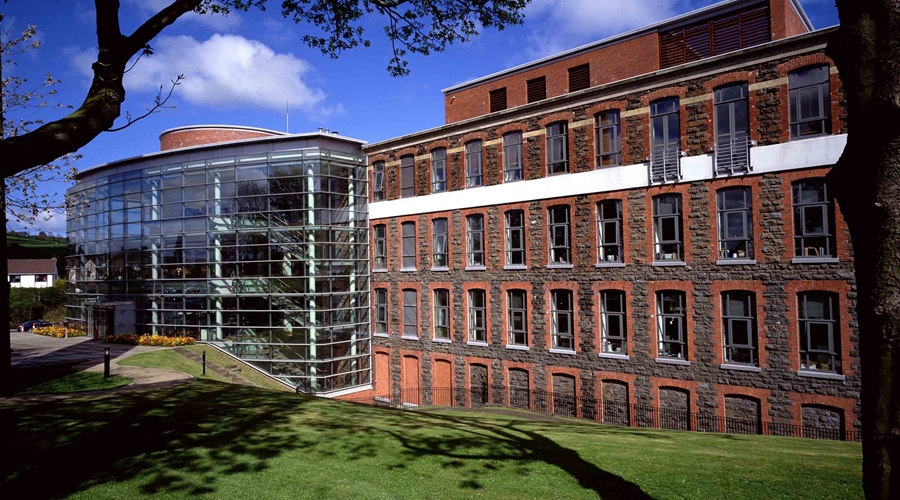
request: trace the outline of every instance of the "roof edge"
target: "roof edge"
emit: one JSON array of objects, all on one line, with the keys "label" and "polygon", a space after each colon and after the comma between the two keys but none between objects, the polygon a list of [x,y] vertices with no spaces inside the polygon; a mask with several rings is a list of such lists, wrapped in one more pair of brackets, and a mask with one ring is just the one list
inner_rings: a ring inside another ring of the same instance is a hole
[{"label": "roof edge", "polygon": [[166,135],[171,133],[195,130],[238,130],[252,132],[264,133],[276,136],[290,135],[290,133],[257,127],[236,125],[218,124],[199,124],[195,125],[189,125],[171,128],[163,131],[158,135],[160,140]]}]

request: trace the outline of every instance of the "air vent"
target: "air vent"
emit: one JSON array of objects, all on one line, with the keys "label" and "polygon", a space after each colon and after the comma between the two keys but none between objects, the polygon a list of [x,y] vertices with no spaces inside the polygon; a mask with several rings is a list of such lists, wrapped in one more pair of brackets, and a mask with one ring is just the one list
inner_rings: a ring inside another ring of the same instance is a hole
[{"label": "air vent", "polygon": [[501,111],[507,109],[507,91],[506,87],[497,89],[490,92],[490,113]]},{"label": "air vent", "polygon": [[769,7],[766,5],[731,13],[679,28],[659,33],[660,55],[660,68],[665,68],[769,42],[771,40]]},{"label": "air vent", "polygon": [[527,97],[528,103],[535,102],[546,99],[546,77],[540,77],[535,79],[527,81]]},{"label": "air vent", "polygon": [[590,73],[589,64],[585,64],[568,69],[569,86],[569,92],[573,92],[589,88],[590,86]]}]

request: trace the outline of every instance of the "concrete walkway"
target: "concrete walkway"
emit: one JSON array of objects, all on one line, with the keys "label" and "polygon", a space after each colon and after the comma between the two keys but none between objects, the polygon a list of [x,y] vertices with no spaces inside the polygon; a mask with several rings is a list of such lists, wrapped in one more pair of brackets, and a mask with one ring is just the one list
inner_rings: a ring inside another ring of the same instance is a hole
[{"label": "concrete walkway", "polygon": [[102,373],[104,368],[103,361],[105,348],[110,348],[111,362],[110,374],[123,376],[134,380],[131,385],[110,390],[54,395],[22,395],[2,399],[6,401],[39,399],[44,400],[60,399],[87,394],[104,394],[154,388],[170,387],[188,382],[194,378],[184,373],[170,370],[119,365],[118,362],[136,354],[168,348],[111,344],[89,340],[85,337],[62,339],[33,334],[29,332],[11,332],[12,368],[23,376],[36,371],[83,371]]}]

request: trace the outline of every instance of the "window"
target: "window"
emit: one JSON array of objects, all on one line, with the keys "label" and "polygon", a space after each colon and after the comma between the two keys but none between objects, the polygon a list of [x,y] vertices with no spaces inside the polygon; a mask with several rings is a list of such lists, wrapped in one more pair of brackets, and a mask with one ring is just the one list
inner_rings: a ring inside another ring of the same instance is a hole
[{"label": "window", "polygon": [[574,350],[573,311],[573,301],[572,292],[567,290],[555,290],[551,292],[551,311],[553,348],[567,350]]},{"label": "window", "polygon": [[620,263],[624,262],[622,227],[622,205],[621,200],[609,200],[600,202],[597,206],[598,216],[598,239],[599,243],[598,256],[600,263]]},{"label": "window", "polygon": [[794,227],[795,257],[800,258],[810,258],[821,257],[832,258],[836,256],[834,236],[831,231],[834,226],[834,217],[833,206],[824,180],[818,179],[799,180],[792,186],[794,211],[793,223]]},{"label": "window", "polygon": [[621,165],[620,126],[619,119],[620,115],[618,110],[609,110],[597,114],[595,119],[596,123],[597,167],[616,166]]},{"label": "window", "polygon": [[448,222],[446,218],[434,219],[432,223],[433,249],[433,267],[438,268],[447,268],[449,264],[448,253]]},{"label": "window", "polygon": [[620,354],[624,355],[627,354],[626,343],[626,325],[625,302],[625,292],[616,290],[605,290],[600,293],[601,309],[601,333],[602,351],[605,353]]},{"label": "window", "polygon": [[485,267],[484,250],[484,237],[483,216],[479,214],[467,216],[466,220],[467,228],[467,267]]},{"label": "window", "polygon": [[717,174],[727,174],[749,171],[749,150],[750,142],[749,125],[748,86],[745,82],[719,88],[714,91],[716,140],[715,147],[715,168]]},{"label": "window", "polygon": [[569,206],[554,206],[549,209],[550,264],[572,264],[570,249]]},{"label": "window", "polygon": [[417,291],[408,289],[402,291],[403,305],[403,327],[402,336],[407,337],[418,337],[418,313],[417,309],[418,305],[417,296]]},{"label": "window", "polygon": [[9,282],[12,283],[21,283],[21,276],[19,275],[10,275],[10,279]]},{"label": "window", "polygon": [[35,275],[35,282],[42,283],[46,283],[47,281],[48,276],[47,275],[37,274],[39,275]]},{"label": "window", "polygon": [[442,192],[447,190],[446,161],[446,149],[441,148],[432,151],[432,193]]},{"label": "window", "polygon": [[386,225],[376,225],[374,228],[374,247],[375,270],[386,270],[388,265],[387,258],[387,250],[386,229]]},{"label": "window", "polygon": [[489,92],[489,97],[490,113],[501,111],[507,109],[507,91],[506,86]]},{"label": "window", "polygon": [[400,160],[401,192],[401,198],[411,197],[415,196],[415,182],[414,159],[413,155],[403,156]]},{"label": "window", "polygon": [[525,266],[525,226],[524,211],[520,210],[514,210],[506,212],[506,266]]},{"label": "window", "polygon": [[482,152],[482,144],[480,140],[471,141],[466,144],[466,187],[477,187],[483,185]]},{"label": "window", "polygon": [[508,303],[508,343],[512,345],[528,346],[527,329],[527,308],[526,304],[527,296],[526,291],[522,290],[509,290],[507,295]]},{"label": "window", "polygon": [[528,103],[535,102],[546,99],[546,80],[545,76],[526,81],[527,89],[527,99]]},{"label": "window", "polygon": [[567,122],[557,122],[546,126],[547,144],[547,153],[548,175],[568,172],[567,147]]},{"label": "window", "polygon": [[386,289],[375,289],[375,334],[388,335],[387,291]]},{"label": "window", "polygon": [[840,344],[837,309],[837,297],[833,294],[822,292],[807,292],[799,294],[800,365],[802,370],[811,370],[836,373],[841,373],[841,362],[839,354]]},{"label": "window", "polygon": [[590,86],[590,68],[589,64],[584,64],[568,69],[569,92],[573,92],[589,88]]},{"label": "window", "polygon": [[406,222],[401,224],[402,254],[402,259],[401,266],[402,270],[416,270],[416,246],[415,223],[411,222]]},{"label": "window", "polygon": [[685,334],[685,294],[677,291],[662,291],[657,293],[658,341],[658,354],[660,358],[670,358],[687,359],[687,346]]},{"label": "window", "polygon": [[680,179],[680,136],[679,113],[679,98],[666,98],[650,104],[651,128],[651,145],[650,162],[651,182],[666,182]]},{"label": "window", "polygon": [[803,68],[789,73],[789,98],[791,139],[799,139],[827,134],[830,130],[830,110],[829,67],[825,65]]},{"label": "window", "polygon": [[724,354],[726,363],[751,365],[758,366],[757,330],[755,308],[755,295],[750,292],[735,291],[722,293],[722,309],[724,340]]},{"label": "window", "polygon": [[445,289],[439,289],[434,291],[434,339],[450,340],[449,305],[449,291]]},{"label": "window", "polygon": [[486,307],[485,290],[469,290],[468,294],[469,318],[469,342],[486,342]]},{"label": "window", "polygon": [[717,193],[719,235],[719,259],[753,259],[754,255],[753,246],[753,230],[751,189],[746,187],[720,189]]},{"label": "window", "polygon": [[508,133],[503,136],[504,172],[504,182],[508,182],[520,180],[524,179],[522,157],[523,157],[522,142],[522,132],[517,131]]},{"label": "window", "polygon": [[375,162],[373,172],[374,170],[373,179],[374,184],[373,193],[373,201],[382,201],[385,199],[384,176],[385,165],[383,161]]},{"label": "window", "polygon": [[655,261],[683,261],[682,219],[681,210],[681,194],[670,194],[653,197],[654,238],[655,254]]}]

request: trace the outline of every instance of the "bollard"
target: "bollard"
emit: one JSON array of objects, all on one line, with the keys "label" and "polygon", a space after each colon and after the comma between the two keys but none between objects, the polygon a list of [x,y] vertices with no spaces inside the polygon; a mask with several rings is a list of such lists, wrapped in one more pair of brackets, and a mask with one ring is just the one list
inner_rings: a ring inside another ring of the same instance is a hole
[{"label": "bollard", "polygon": [[205,376],[206,374],[206,354],[205,350],[203,351],[202,352],[202,375]]},{"label": "bollard", "polygon": [[64,336],[66,338],[68,338],[68,332],[69,322],[68,320],[64,320],[64,329],[65,327]]},{"label": "bollard", "polygon": [[110,348],[106,346],[104,356],[104,378],[110,377]]}]

